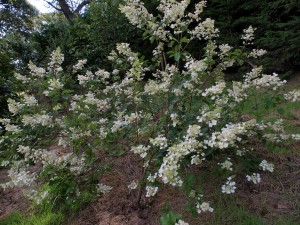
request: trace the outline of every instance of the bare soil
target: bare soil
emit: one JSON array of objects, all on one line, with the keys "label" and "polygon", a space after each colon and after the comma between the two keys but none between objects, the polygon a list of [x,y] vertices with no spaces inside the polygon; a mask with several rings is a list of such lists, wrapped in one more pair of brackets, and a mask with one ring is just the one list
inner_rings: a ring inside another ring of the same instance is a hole
[{"label": "bare soil", "polygon": [[[159,225],[160,210],[164,209],[164,203],[168,202],[175,213],[183,214],[184,220],[188,222],[192,225],[205,224],[212,224],[215,214],[202,214],[195,218],[185,211],[186,198],[184,194],[177,189],[169,186],[160,188],[155,198],[146,199],[142,198],[142,208],[137,208],[135,204],[137,192],[129,192],[127,187],[133,180],[137,180],[139,176],[141,167],[141,163],[137,157],[131,155],[125,159],[117,158],[111,161],[110,165],[113,173],[105,174],[100,181],[105,184],[113,187],[113,190],[109,193],[100,197],[72,218],[67,221],[67,225]],[[262,152],[264,158],[275,163],[276,167],[276,171],[272,174],[262,173],[262,182],[258,185],[251,184],[241,177],[237,179],[238,187],[236,194],[233,197],[236,204],[251,213],[265,219],[266,224],[273,224],[280,216],[286,216],[300,222],[300,154],[298,154],[300,149],[300,143],[295,143],[291,148],[291,153],[283,156],[268,152]],[[209,171],[203,189],[206,193],[206,200],[210,201],[213,207],[217,200],[215,196],[220,194],[216,192],[216,185],[220,186],[223,181],[209,179]],[[202,167],[188,168],[188,172],[192,172],[195,174],[207,169]]]},{"label": "bare soil", "polygon": [[[21,211],[25,212],[27,210],[29,203],[29,201],[23,196],[22,189],[20,188],[15,187],[15,188],[3,190],[4,189],[0,188],[0,219],[6,216],[12,212],[15,211]],[[7,174],[5,170],[0,170],[0,183],[3,183],[7,181]]]},{"label": "bare soil", "polygon": [[[120,157],[112,157],[104,159],[103,163],[108,163],[112,171],[104,174],[101,178],[101,183],[112,186],[113,190],[110,193],[100,196],[87,206],[75,215],[70,215],[65,224],[70,225],[159,225],[160,210],[164,209],[164,203],[168,202],[172,210],[176,213],[183,214],[184,220],[188,222],[192,225],[205,224],[214,224],[214,213],[201,214],[196,218],[191,217],[189,213],[185,211],[186,198],[184,194],[176,188],[169,186],[162,186],[159,190],[155,198],[148,198],[142,197],[141,203],[142,207],[136,207],[137,190],[131,191],[126,187],[134,180],[138,180],[142,170],[140,158],[130,154],[129,155]],[[237,177],[238,188],[236,193],[233,197],[234,201],[238,206],[242,207],[251,213],[265,219],[268,224],[274,224],[275,220],[282,216],[287,216],[299,222],[300,220],[300,142],[292,144],[290,154],[280,155],[265,151],[261,153],[264,158],[275,163],[276,169],[273,174],[262,173],[262,182],[258,185],[253,185],[248,182],[242,177]],[[19,187],[9,190],[0,190],[0,219],[3,217],[16,210],[26,212],[30,203],[22,196],[22,191]],[[195,167],[187,168],[188,173],[200,174],[205,171],[205,181],[202,185],[205,192],[205,200],[210,202],[213,207],[219,200],[215,196],[223,196],[219,193],[215,191],[216,187],[220,187],[223,181],[210,179],[210,171],[206,172],[208,167]],[[0,183],[4,182],[6,176],[5,171],[0,171]]]}]

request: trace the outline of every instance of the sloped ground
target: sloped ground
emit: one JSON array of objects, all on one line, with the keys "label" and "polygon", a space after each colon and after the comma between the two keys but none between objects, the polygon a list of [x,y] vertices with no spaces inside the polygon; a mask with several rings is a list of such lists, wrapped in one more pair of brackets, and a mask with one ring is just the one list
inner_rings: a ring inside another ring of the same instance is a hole
[{"label": "sloped ground", "polygon": [[[184,220],[193,225],[204,224],[212,224],[216,225],[220,224],[240,224],[236,221],[232,221],[232,218],[227,218],[227,213],[232,213],[226,209],[229,207],[239,207],[264,221],[264,224],[278,224],[279,219],[287,217],[294,221],[300,221],[300,155],[291,153],[284,156],[280,156],[265,151],[263,156],[276,164],[276,171],[272,174],[262,174],[262,182],[258,185],[249,184],[245,178],[241,177],[237,180],[238,186],[237,192],[230,197],[220,194],[221,181],[209,179],[211,171],[205,171],[205,168],[198,167],[190,168],[195,174],[205,173],[204,178],[207,182],[202,186],[206,186],[202,189],[207,192],[206,199],[210,201],[213,207],[222,207],[223,213],[217,213],[201,214],[196,218],[192,218],[190,214],[184,210],[186,198],[181,192],[172,187],[162,187],[154,198],[150,199],[143,199],[143,207],[139,209],[135,206],[135,201],[134,194],[129,192],[128,188],[123,184],[129,184],[132,180],[137,179],[136,175],[138,170],[136,166],[140,164],[137,159],[128,157],[126,162],[117,159],[111,164],[112,170],[112,174],[107,174],[103,177],[102,182],[113,187],[112,191],[96,200],[74,217],[67,222],[68,225],[92,225],[96,224],[101,225],[159,225],[160,210],[164,209],[164,203],[168,202],[172,210],[176,213],[183,214]],[[300,142],[293,145],[293,151],[300,149]],[[226,205],[228,200],[231,205]],[[221,221],[218,217],[222,217]]]}]

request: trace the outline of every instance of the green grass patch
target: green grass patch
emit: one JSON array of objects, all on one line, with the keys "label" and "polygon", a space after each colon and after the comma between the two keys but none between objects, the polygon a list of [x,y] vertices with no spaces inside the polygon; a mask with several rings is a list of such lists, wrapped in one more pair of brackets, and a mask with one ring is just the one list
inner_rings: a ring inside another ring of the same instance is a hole
[{"label": "green grass patch", "polygon": [[0,220],[0,225],[58,225],[63,224],[64,217],[63,214],[59,213],[54,213],[49,211],[40,214],[36,214],[24,215],[20,212],[14,212],[12,213]]}]

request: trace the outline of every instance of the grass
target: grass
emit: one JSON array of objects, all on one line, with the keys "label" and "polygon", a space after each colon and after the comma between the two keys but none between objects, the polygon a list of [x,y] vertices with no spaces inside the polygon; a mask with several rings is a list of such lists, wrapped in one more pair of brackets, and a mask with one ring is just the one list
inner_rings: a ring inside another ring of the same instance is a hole
[{"label": "grass", "polygon": [[63,223],[64,216],[60,213],[54,213],[50,211],[42,213],[43,214],[35,214],[25,215],[20,212],[16,211],[17,212],[13,212],[7,216],[2,219],[0,219],[0,225],[59,225]]}]

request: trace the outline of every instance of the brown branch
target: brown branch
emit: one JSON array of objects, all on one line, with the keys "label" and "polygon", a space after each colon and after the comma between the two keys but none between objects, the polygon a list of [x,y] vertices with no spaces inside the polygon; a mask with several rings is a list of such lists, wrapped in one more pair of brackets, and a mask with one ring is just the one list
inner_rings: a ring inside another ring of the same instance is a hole
[{"label": "brown branch", "polygon": [[79,14],[79,13],[83,7],[91,2],[91,0],[84,0],[83,2],[79,4],[74,12],[74,14],[80,15]]},{"label": "brown branch", "polygon": [[52,5],[54,4],[48,1],[45,2],[48,4],[56,10],[58,11],[62,11],[63,10],[59,8],[54,5]]},{"label": "brown branch", "polygon": [[[72,24],[74,23],[74,18],[76,15],[78,16],[80,12],[83,8],[84,7],[88,4],[92,2],[92,0],[84,0],[79,4],[75,10],[76,11],[72,11],[70,6],[67,2],[66,0],[59,0],[49,1],[45,0],[49,5],[58,11],[62,12],[69,22]],[[55,6],[54,3],[55,1],[58,2],[59,7]]]},{"label": "brown branch", "polygon": [[248,60],[245,59],[244,61],[252,67],[253,69],[258,67],[258,66],[252,63]]},{"label": "brown branch", "polygon": [[74,20],[73,22],[74,18],[74,13],[71,11],[69,6],[67,2],[65,1],[67,0],[58,0],[58,2],[62,11],[65,16],[69,21],[69,22],[73,24]]}]

